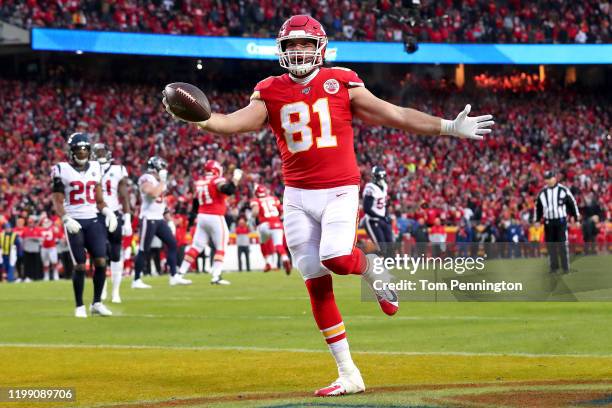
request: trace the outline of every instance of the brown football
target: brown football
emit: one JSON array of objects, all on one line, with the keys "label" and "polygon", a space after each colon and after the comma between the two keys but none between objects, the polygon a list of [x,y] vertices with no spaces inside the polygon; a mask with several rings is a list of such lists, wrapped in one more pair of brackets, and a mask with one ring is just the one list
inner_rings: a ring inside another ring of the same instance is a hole
[{"label": "brown football", "polygon": [[210,104],[205,94],[197,87],[188,83],[176,82],[165,86],[163,93],[170,110],[178,117],[189,122],[201,122],[209,119],[211,115],[211,109]]}]

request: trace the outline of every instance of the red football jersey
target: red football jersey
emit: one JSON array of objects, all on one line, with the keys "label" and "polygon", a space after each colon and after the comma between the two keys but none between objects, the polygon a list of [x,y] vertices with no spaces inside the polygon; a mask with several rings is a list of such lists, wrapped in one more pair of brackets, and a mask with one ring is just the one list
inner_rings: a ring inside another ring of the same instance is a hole
[{"label": "red football jersey", "polygon": [[282,223],[280,219],[281,211],[281,205],[280,200],[276,197],[268,195],[268,196],[261,198],[255,198],[251,200],[251,206],[258,205],[259,209],[258,218],[260,223],[268,222],[269,226],[273,229],[282,228]]},{"label": "red football jersey", "polygon": [[281,155],[284,181],[287,186],[306,189],[319,189],[360,184],[360,173],[358,168],[354,149],[351,107],[348,88],[364,85],[362,80],[351,69],[337,68],[321,68],[314,78],[305,84],[298,84],[291,79],[288,74],[268,78],[258,83],[251,98],[262,100],[266,104],[269,124],[275,135]]},{"label": "red football jersey", "polygon": [[47,228],[41,227],[41,234],[43,239],[42,246],[44,248],[51,248],[56,247],[56,243],[59,238],[59,231],[57,225],[53,225]]},{"label": "red football jersey", "polygon": [[218,187],[226,183],[225,178],[218,176],[205,176],[205,178],[195,181],[196,194],[199,204],[198,213],[204,214],[225,215],[226,211],[226,200],[227,196],[219,191]]}]

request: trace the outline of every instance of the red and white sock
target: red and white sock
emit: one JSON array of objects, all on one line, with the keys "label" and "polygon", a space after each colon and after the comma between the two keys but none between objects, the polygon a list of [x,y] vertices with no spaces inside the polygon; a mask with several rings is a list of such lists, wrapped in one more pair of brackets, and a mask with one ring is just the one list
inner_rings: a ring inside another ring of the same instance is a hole
[{"label": "red and white sock", "polygon": [[180,266],[179,271],[180,274],[184,274],[188,273],[198,256],[199,252],[196,248],[192,247],[189,247],[185,254],[184,259]]},{"label": "red and white sock", "polygon": [[212,270],[212,279],[215,280],[220,278],[222,271],[224,256],[224,251],[216,251],[215,253],[213,265]]},{"label": "red and white sock", "polygon": [[313,314],[318,327],[323,335],[336,362],[340,376],[347,376],[354,371],[356,367],[351,357],[344,324],[334,298],[332,280],[330,275],[307,280],[306,284],[310,297]]}]

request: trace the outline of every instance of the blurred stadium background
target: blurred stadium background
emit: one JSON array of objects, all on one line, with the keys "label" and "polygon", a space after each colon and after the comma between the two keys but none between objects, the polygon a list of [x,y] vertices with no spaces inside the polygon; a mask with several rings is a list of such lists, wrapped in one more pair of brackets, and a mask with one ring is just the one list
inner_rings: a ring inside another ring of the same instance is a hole
[{"label": "blurred stadium background", "polygon": [[[159,99],[165,83],[180,81],[196,84],[207,93],[214,111],[229,112],[246,105],[256,82],[283,72],[270,49],[280,24],[292,14],[308,13],[321,21],[329,34],[332,64],[353,68],[376,95],[398,104],[447,117],[470,102],[477,112],[493,114],[496,119],[495,131],[478,144],[448,138],[430,139],[355,122],[355,148],[365,182],[374,163],[384,165],[389,175],[390,207],[396,240],[404,245],[441,238],[451,254],[456,242],[531,242],[533,251],[497,254],[501,257],[539,257],[543,228],[532,223],[534,197],[543,185],[543,171],[554,168],[574,193],[583,212],[595,215],[570,226],[570,241],[574,252],[583,254],[587,248],[604,256],[612,250],[611,120],[612,116],[612,8],[609,1],[516,0],[376,1],[275,1],[142,0],[0,0],[0,225],[12,224],[36,254],[37,227],[44,213],[60,226],[52,211],[50,166],[65,157],[67,134],[80,130],[109,145],[135,181],[149,156],[156,154],[168,159],[172,185],[168,198],[180,246],[191,242],[186,218],[192,198],[189,184],[207,159],[217,159],[229,170],[238,165],[248,174],[225,215],[232,232],[241,217],[254,231],[247,205],[255,183],[263,183],[281,197],[280,161],[273,134],[267,129],[255,134],[219,138],[168,118]],[[588,355],[611,353],[605,333],[595,336],[570,308],[555,306],[551,322],[569,313],[567,326],[536,326],[534,339],[521,343],[519,326],[500,326],[497,334],[515,333],[518,345],[492,350],[501,353],[572,353],[583,339],[575,339],[556,348],[537,345],[537,332],[576,333],[593,336],[592,346],[576,351]],[[24,321],[9,310],[33,297],[56,298],[63,306],[49,308],[46,316],[25,315],[34,323],[50,326],[55,318],[75,333],[76,325],[58,317],[69,302],[68,282],[63,282],[61,297],[49,285],[15,291],[1,288],[2,319],[15,330]],[[109,399],[86,400],[85,405],[194,396],[198,392],[178,388],[170,394],[115,394]],[[78,343],[47,327],[38,339],[15,333],[0,342],[24,347],[28,343]],[[131,338],[106,337],[100,344],[201,345],[194,336],[141,342],[136,331]],[[504,311],[498,304],[495,311],[526,320],[532,311],[543,323],[548,315],[544,307],[523,305]],[[168,294],[137,296],[137,311],[124,307],[127,320],[147,312],[142,302],[155,302]],[[588,369],[565,377],[560,367],[556,375],[539,374],[525,379],[584,379]],[[42,280],[40,261],[25,270],[20,262],[20,279]],[[247,285],[287,285],[270,277],[263,283],[251,277],[240,277]],[[447,350],[487,353],[486,343],[471,347]],[[421,326],[417,334],[425,339],[432,330],[442,337],[443,331]],[[603,319],[607,310],[603,305],[585,311]],[[603,365],[593,378],[612,378],[612,373]],[[253,383],[243,389],[252,392],[275,391]],[[362,326],[372,329],[382,323],[369,315]],[[69,279],[69,257],[64,255],[61,276]],[[415,319],[427,317],[427,308],[420,304],[414,312]],[[236,390],[212,387],[206,392],[228,395]],[[379,351],[401,350],[402,336],[396,335],[396,345]],[[194,407],[227,402],[221,400],[192,402]],[[114,322],[94,323],[103,334]],[[269,310],[262,306],[254,309],[264,321]],[[437,309],[436,323],[451,310]],[[270,348],[287,346],[283,341],[270,340]],[[279,389],[290,392],[300,388],[282,383]],[[585,245],[585,228],[596,232]],[[300,299],[297,278],[291,293]],[[286,313],[299,320],[299,308]],[[492,375],[468,381],[494,381]],[[289,346],[307,349],[315,345],[308,343]],[[349,306],[361,312],[362,305],[355,301]],[[471,334],[486,335],[483,325]],[[241,297],[240,289],[232,287],[232,296]],[[220,345],[209,339],[202,343],[212,347]],[[546,406],[532,401],[519,406]],[[472,309],[469,313],[481,317],[482,310]],[[518,362],[516,368],[531,366],[529,362]],[[96,345],[94,337],[81,343]],[[260,340],[248,345],[264,348]],[[59,239],[59,250],[68,251]],[[456,329],[457,339],[466,334]],[[454,377],[445,382],[464,381]]]}]

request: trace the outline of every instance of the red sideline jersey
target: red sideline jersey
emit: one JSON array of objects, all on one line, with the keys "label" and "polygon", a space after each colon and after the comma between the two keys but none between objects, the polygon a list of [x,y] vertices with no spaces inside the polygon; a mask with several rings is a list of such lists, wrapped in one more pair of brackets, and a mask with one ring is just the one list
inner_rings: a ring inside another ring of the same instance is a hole
[{"label": "red sideline jersey", "polygon": [[282,228],[282,223],[280,219],[281,209],[281,205],[280,200],[276,197],[268,195],[262,198],[256,198],[252,199],[250,204],[251,206],[258,205],[259,207],[258,219],[260,224],[266,222],[269,224],[269,228],[274,229],[278,229]]},{"label": "red sideline jersey", "polygon": [[352,115],[348,90],[352,87],[364,86],[363,82],[353,70],[339,67],[321,68],[314,78],[305,84],[297,84],[286,74],[265,79],[257,84],[251,98],[263,100],[267,108],[269,124],[275,135],[281,155],[284,181],[287,186],[305,189],[321,189],[360,184],[360,174],[356,159],[353,140]]},{"label": "red sideline jersey", "polygon": [[227,183],[225,178],[218,176],[213,176],[211,175],[199,180],[195,181],[196,194],[199,204],[198,213],[202,214],[225,215],[226,211],[226,200],[227,196],[219,191],[218,187]]},{"label": "red sideline jersey", "polygon": [[60,236],[59,229],[55,224],[51,226],[46,228],[41,226],[41,234],[43,239],[42,246],[44,248],[52,248],[57,246],[57,240],[61,238]]}]

